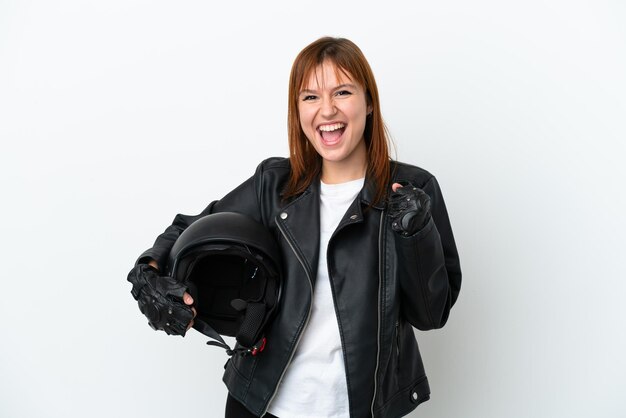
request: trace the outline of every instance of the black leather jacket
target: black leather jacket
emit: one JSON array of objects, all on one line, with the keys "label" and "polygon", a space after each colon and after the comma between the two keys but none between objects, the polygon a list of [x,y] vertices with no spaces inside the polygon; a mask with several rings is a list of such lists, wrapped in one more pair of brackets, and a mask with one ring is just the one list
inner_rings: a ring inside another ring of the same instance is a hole
[{"label": "black leather jacket", "polygon": [[[339,224],[328,245],[327,262],[344,355],[351,417],[398,417],[406,415],[430,396],[430,390],[412,327],[424,330],[439,328],[445,324],[460,289],[461,274],[457,251],[444,202],[436,179],[424,169],[392,161],[392,182],[409,181],[430,195],[432,218],[424,228],[413,236],[403,237],[393,231],[383,203],[370,206],[374,192],[368,181]],[[319,181],[315,182],[302,194],[286,202],[280,196],[289,174],[289,159],[271,158],[261,163],[253,176],[222,199],[212,203],[198,216],[177,215],[173,223],[139,259],[153,258],[164,267],[170,249],[179,234],[194,220],[209,213],[232,211],[243,213],[266,225],[276,236],[282,253],[284,282],[279,310],[266,333],[267,342],[265,350],[257,356],[233,356],[226,365],[223,379],[232,395],[256,415],[262,416],[267,410],[308,322],[319,256]]]}]

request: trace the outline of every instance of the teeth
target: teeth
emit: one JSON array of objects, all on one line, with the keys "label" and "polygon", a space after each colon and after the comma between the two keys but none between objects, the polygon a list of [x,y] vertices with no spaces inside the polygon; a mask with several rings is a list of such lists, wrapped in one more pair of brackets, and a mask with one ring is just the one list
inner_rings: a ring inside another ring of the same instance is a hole
[{"label": "teeth", "polygon": [[323,125],[319,127],[319,130],[322,131],[330,132],[345,127],[345,124],[343,123],[338,123],[334,124],[328,125]]}]

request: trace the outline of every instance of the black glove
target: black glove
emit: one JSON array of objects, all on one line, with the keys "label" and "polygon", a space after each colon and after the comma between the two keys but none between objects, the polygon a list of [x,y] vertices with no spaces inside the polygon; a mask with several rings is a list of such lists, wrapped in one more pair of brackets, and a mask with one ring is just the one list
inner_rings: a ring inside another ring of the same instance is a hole
[{"label": "black glove", "polygon": [[405,183],[389,196],[388,216],[392,218],[392,229],[397,232],[405,236],[413,235],[425,226],[430,219],[430,198],[425,192],[409,183]]},{"label": "black glove", "polygon": [[160,276],[156,269],[147,264],[137,264],[130,272],[127,280],[133,284],[131,295],[138,301],[139,309],[148,318],[150,326],[156,330],[163,330],[169,335],[185,335],[188,326],[194,315],[192,309],[184,303],[182,299],[187,287],[168,276]]}]

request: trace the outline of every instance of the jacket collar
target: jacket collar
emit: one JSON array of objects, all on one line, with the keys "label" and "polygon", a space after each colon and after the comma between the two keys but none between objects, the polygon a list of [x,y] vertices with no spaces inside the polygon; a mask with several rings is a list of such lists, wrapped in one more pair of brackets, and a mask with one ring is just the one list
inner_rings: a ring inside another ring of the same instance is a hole
[{"label": "jacket collar", "polygon": [[380,201],[373,205],[371,205],[374,199],[376,190],[375,184],[370,177],[366,177],[364,186],[361,191],[359,197],[360,201],[366,205],[381,210],[385,208],[384,200]]}]

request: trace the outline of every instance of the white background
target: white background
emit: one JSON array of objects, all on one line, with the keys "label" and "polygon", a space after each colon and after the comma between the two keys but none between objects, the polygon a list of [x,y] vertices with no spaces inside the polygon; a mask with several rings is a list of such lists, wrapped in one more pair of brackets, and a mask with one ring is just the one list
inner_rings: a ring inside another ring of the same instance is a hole
[{"label": "white background", "polygon": [[0,0],[0,252],[1,256],[0,411],[1,417],[221,417],[226,394],[221,378],[225,352],[204,345],[205,338],[194,332],[184,339],[152,331],[132,300],[125,277],[136,258],[178,213],[196,213],[247,178],[262,158],[286,154],[286,103],[289,68],[299,50],[322,35],[346,36],[356,42],[368,57],[379,83],[383,112],[397,148],[397,158],[423,167],[437,175],[445,195],[465,275],[462,291],[444,330],[417,333],[430,381],[433,397],[409,416],[452,418],[625,417],[626,405],[623,395],[626,366],[624,242],[626,201],[624,197],[626,121],[626,5],[620,1],[418,1],[407,3],[354,1],[227,2],[199,1],[14,1]]}]

